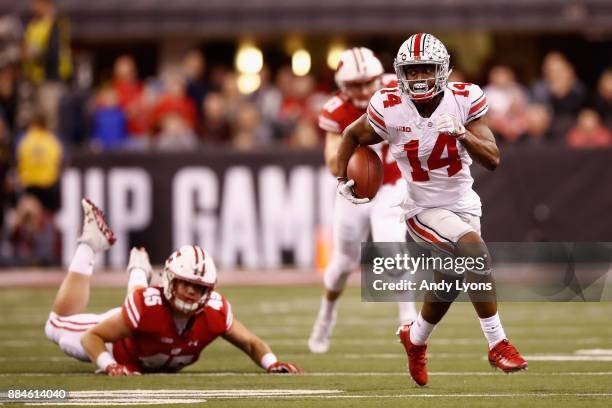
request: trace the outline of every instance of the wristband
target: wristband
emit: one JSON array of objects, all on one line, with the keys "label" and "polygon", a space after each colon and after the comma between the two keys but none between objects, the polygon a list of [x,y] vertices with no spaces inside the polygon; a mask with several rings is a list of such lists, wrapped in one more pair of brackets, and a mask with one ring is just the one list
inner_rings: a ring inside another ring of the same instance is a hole
[{"label": "wristband", "polygon": [[267,370],[270,366],[277,362],[277,358],[272,352],[265,354],[261,359],[261,363],[260,363],[263,368]]},{"label": "wristband", "polygon": [[106,351],[99,354],[96,360],[96,365],[101,369],[106,372],[106,368],[110,365],[118,363],[116,361],[111,354],[107,351]]}]

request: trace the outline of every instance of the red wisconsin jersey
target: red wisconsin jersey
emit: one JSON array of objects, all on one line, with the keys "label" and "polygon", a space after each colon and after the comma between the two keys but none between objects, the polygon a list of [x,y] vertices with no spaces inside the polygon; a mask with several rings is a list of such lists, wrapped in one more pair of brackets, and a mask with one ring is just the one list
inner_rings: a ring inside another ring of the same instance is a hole
[{"label": "red wisconsin jersey", "polygon": [[131,369],[143,372],[174,372],[197,361],[202,350],[219,336],[223,335],[231,327],[233,320],[231,306],[227,300],[217,292],[213,292],[205,308],[192,316],[183,332],[179,333],[175,325],[171,307],[163,294],[163,288],[152,286],[138,289],[127,297],[122,307],[122,317],[132,331],[132,336],[113,343],[113,354],[118,363],[126,365]]},{"label": "red wisconsin jersey", "polygon": [[[319,127],[326,132],[341,134],[346,127],[366,113],[366,108],[360,108],[353,105],[347,95],[339,91],[339,92],[325,103],[319,115]],[[389,155],[387,142],[374,147],[381,158],[384,168],[383,184],[394,184],[397,180],[401,178],[401,173],[394,158]],[[390,87],[397,86],[397,81],[395,75],[386,73],[383,77],[383,87]]]}]

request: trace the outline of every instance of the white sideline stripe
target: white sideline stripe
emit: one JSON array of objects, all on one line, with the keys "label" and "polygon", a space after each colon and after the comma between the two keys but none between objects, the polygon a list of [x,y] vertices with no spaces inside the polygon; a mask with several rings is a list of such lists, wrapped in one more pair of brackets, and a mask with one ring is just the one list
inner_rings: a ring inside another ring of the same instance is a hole
[{"label": "white sideline stripe", "polygon": [[[300,374],[300,377],[366,377],[370,376],[375,377],[403,377],[409,375],[403,371],[401,372],[310,372]],[[184,372],[178,374],[167,373],[147,374],[147,376],[200,377],[269,377],[268,373],[239,373],[235,372],[215,373],[194,373]],[[0,377],[49,377],[94,376],[94,373],[74,372],[70,373],[0,373]],[[551,377],[560,376],[612,376],[612,371],[584,372],[541,373],[530,371],[529,376]],[[499,376],[500,372],[429,372],[430,376]]]}]

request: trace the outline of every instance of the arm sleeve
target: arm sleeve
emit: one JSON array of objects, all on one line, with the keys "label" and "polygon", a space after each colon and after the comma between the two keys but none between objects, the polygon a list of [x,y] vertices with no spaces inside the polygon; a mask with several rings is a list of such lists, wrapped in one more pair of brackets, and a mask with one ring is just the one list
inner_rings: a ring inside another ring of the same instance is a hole
[{"label": "arm sleeve", "polygon": [[477,85],[472,84],[470,87],[469,98],[469,106],[465,124],[477,119],[485,115],[488,110],[488,104],[486,96],[483,90]]},{"label": "arm sleeve", "polygon": [[379,91],[374,94],[369,103],[367,110],[367,116],[368,122],[378,135],[387,141],[389,138],[389,134],[387,130],[383,114],[382,116],[383,108],[383,102],[381,93]]}]

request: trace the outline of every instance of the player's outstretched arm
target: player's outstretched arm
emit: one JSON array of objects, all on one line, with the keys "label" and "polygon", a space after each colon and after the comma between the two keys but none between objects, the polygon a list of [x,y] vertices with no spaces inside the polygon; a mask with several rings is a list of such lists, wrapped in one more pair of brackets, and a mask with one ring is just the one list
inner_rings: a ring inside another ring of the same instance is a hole
[{"label": "player's outstretched arm", "polygon": [[367,114],[363,114],[360,118],[355,121],[344,130],[338,152],[337,158],[338,176],[340,178],[346,178],[349,159],[355,150],[360,145],[370,145],[382,142],[383,140],[368,123]]},{"label": "player's outstretched arm", "polygon": [[500,160],[500,153],[496,143],[494,135],[490,129],[480,118],[469,123],[466,127],[465,139],[464,137],[461,142],[474,160],[482,165],[489,170],[493,171],[498,167]]},{"label": "player's outstretched arm", "polygon": [[267,370],[268,373],[275,373],[296,374],[304,372],[300,368],[290,363],[286,363],[278,362],[276,357],[272,352],[268,345],[249,330],[241,323],[238,320],[234,319],[230,328],[223,336],[225,339],[243,351],[258,365]]},{"label": "player's outstretched arm", "polygon": [[87,353],[91,361],[95,363],[99,369],[111,376],[117,376],[139,374],[139,373],[131,371],[125,366],[118,364],[107,350],[105,344],[114,342],[130,336],[132,332],[125,322],[121,312],[118,313],[101,322],[85,332],[81,339],[81,343],[84,349]]}]

